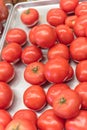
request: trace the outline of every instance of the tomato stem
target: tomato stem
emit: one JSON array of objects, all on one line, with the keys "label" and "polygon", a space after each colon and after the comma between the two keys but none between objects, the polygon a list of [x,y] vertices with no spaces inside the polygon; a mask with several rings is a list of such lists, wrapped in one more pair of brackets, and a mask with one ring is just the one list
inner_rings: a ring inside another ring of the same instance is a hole
[{"label": "tomato stem", "polygon": [[25,13],[25,14],[29,14],[30,12],[30,10],[28,8]]},{"label": "tomato stem", "polygon": [[63,96],[60,100],[61,105],[62,104],[66,102],[66,100]]},{"label": "tomato stem", "polygon": [[35,74],[38,70],[38,66],[37,66],[33,68],[32,70]]},{"label": "tomato stem", "polygon": [[12,129],[13,130],[19,130],[19,124],[17,127]]}]

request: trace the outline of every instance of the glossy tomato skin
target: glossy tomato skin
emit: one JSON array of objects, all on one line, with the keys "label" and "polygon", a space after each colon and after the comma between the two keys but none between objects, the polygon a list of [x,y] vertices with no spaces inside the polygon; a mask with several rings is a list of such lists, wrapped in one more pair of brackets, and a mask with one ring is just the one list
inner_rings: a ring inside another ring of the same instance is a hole
[{"label": "glossy tomato skin", "polygon": [[5,61],[0,61],[0,81],[3,82],[9,82],[13,79],[15,75],[15,71],[13,65],[12,65],[9,63]]},{"label": "glossy tomato skin", "polygon": [[26,43],[27,39],[27,37],[26,33],[23,29],[19,28],[15,28],[11,29],[7,32],[6,37],[6,42],[9,43],[15,42],[22,46]]},{"label": "glossy tomato skin", "polygon": [[79,94],[77,94],[74,90],[68,89],[67,90],[63,90],[62,93],[61,93],[54,99],[53,104],[53,108],[56,115],[62,118],[67,119],[74,117],[78,115],[81,107],[81,96],[80,98]]},{"label": "glossy tomato skin", "polygon": [[86,82],[87,80],[87,60],[82,60],[84,61],[81,61],[77,64],[76,69],[76,76],[78,81],[82,82]]},{"label": "glossy tomato skin", "polygon": [[45,111],[39,116],[39,117],[37,121],[37,125],[40,130],[50,130],[48,129],[55,130],[63,130],[64,128],[64,120],[55,115],[54,111],[52,110],[54,109],[49,109]]},{"label": "glossy tomato skin", "polygon": [[75,12],[74,11],[79,2],[79,0],[60,0],[60,6],[62,10],[63,10],[67,13]]},{"label": "glossy tomato skin", "polygon": [[55,98],[56,96],[57,98],[57,94],[58,95],[64,90],[69,89],[69,86],[67,84],[61,83],[59,84],[55,84],[49,87],[48,91],[47,92],[47,102],[52,106],[53,105],[53,101]]},{"label": "glossy tomato skin", "polygon": [[80,37],[76,38],[71,44],[70,47],[70,53],[72,60],[76,61],[74,62],[79,62],[83,60],[86,60],[87,58],[87,38],[85,37]]},{"label": "glossy tomato skin", "polygon": [[54,59],[48,60],[45,65],[44,70],[44,74],[46,78],[49,82],[56,83],[61,83],[65,81],[69,72],[69,65],[67,61],[63,58],[58,58],[60,59],[55,58]]},{"label": "glossy tomato skin", "polygon": [[42,89],[44,88],[40,88],[42,87],[38,85],[34,85],[32,86],[31,86],[25,90],[23,97],[24,104],[29,108],[33,110],[39,111],[40,110],[46,105],[46,95],[44,90]]},{"label": "glossy tomato skin", "polygon": [[46,79],[44,75],[44,64],[40,62],[35,62],[31,63],[25,68],[24,73],[24,79],[29,83],[36,85],[40,85],[45,83],[46,81]]},{"label": "glossy tomato skin", "polygon": [[58,24],[63,24],[64,23],[67,16],[66,14],[62,9],[58,8],[54,8],[50,9],[47,13],[47,21],[50,25],[55,26],[60,25]]},{"label": "glossy tomato skin", "polygon": [[20,17],[22,22],[29,27],[31,27],[35,25],[39,20],[39,12],[34,8],[30,8],[26,10],[25,10],[21,13],[21,17]]},{"label": "glossy tomato skin", "polygon": [[2,59],[10,63],[14,63],[18,62],[21,58],[22,50],[21,46],[17,43],[10,43],[12,44],[7,44],[3,49],[1,55]]},{"label": "glossy tomato skin", "polygon": [[87,120],[87,111],[81,110],[80,109],[79,115],[66,121],[65,126],[66,130],[72,130],[70,129],[75,130],[86,130],[87,128],[87,122],[86,124]]},{"label": "glossy tomato skin", "polygon": [[29,64],[33,62],[40,61],[41,60],[43,55],[41,49],[36,46],[32,45],[34,46],[29,46],[25,47],[23,51],[22,50],[22,54],[21,58],[23,63],[25,64]]},{"label": "glossy tomato skin", "polygon": [[74,39],[74,35],[72,29],[68,27],[68,26],[63,24],[62,26],[62,24],[56,27],[56,29],[57,37],[60,43],[62,43],[66,45],[70,45],[70,44]]},{"label": "glossy tomato skin", "polygon": [[74,70],[72,66],[70,65],[69,67],[69,71],[66,81],[67,82],[73,79],[74,77]]}]

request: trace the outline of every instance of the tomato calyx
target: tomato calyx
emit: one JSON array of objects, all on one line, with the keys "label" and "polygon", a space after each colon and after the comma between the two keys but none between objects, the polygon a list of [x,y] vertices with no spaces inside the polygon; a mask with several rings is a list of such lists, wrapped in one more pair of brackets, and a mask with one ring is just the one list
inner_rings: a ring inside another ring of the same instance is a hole
[{"label": "tomato calyx", "polygon": [[25,14],[29,14],[30,13],[30,9],[27,9],[25,12]]},{"label": "tomato calyx", "polygon": [[67,100],[63,97],[62,97],[59,102],[60,104],[64,104],[66,101]]},{"label": "tomato calyx", "polygon": [[19,125],[16,126],[18,127],[11,129],[14,130],[19,130]]},{"label": "tomato calyx", "polygon": [[35,73],[37,73],[38,69],[38,66],[35,67],[31,70]]}]

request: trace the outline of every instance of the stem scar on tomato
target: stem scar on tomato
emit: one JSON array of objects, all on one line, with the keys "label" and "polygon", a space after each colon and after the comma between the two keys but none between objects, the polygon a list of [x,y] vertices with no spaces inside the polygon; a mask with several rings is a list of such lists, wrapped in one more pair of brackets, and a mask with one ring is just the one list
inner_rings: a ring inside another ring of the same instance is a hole
[{"label": "stem scar on tomato", "polygon": [[30,13],[30,9],[27,9],[25,12],[25,14],[29,14]]},{"label": "stem scar on tomato", "polygon": [[37,73],[38,69],[39,69],[38,66],[35,67],[31,70],[35,73]]},{"label": "stem scar on tomato", "polygon": [[13,130],[19,130],[19,126],[21,125],[17,125],[17,127],[12,129]]},{"label": "stem scar on tomato", "polygon": [[66,100],[63,96],[62,99],[61,97],[59,103],[62,104],[63,104],[67,101]]}]

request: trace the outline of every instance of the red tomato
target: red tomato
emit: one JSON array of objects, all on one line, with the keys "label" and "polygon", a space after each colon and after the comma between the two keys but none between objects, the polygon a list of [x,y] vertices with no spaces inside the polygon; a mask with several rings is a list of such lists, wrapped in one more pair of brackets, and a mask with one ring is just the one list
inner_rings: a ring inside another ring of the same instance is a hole
[{"label": "red tomato", "polygon": [[53,108],[56,115],[62,118],[67,119],[77,116],[80,110],[81,104],[81,99],[79,95],[80,94],[78,94],[74,91],[70,89],[65,89],[67,90],[64,90],[58,95],[57,96],[54,100],[53,103]]},{"label": "red tomato", "polygon": [[37,111],[41,110],[46,104],[46,96],[45,92],[41,86],[37,85],[35,85],[28,87],[25,91],[23,97],[24,104],[29,108]]},{"label": "red tomato", "polygon": [[60,5],[61,9],[68,13],[70,13],[74,11],[77,6],[79,2],[79,0],[60,0]]},{"label": "red tomato", "polygon": [[5,130],[5,128],[0,122],[0,130]]},{"label": "red tomato", "polygon": [[0,61],[0,81],[3,82],[9,82],[14,78],[15,74],[14,67],[9,63],[5,61]]},{"label": "red tomato", "polygon": [[35,62],[31,63],[25,68],[24,73],[24,77],[26,81],[32,84],[39,85],[44,84],[46,81],[46,79],[44,75],[44,64],[40,62]]},{"label": "red tomato", "polygon": [[37,121],[37,116],[35,112],[31,110],[27,109],[21,109],[17,111],[16,111],[13,116],[13,119],[26,119],[33,122],[35,125]]},{"label": "red tomato", "polygon": [[[5,128],[8,124],[12,119],[12,118],[9,112],[3,109],[0,109],[0,124],[2,124]],[[0,130],[1,130],[1,129],[0,128]]]},{"label": "red tomato", "polygon": [[29,27],[31,27],[35,25],[39,20],[39,13],[36,9],[32,8],[30,8],[25,10],[21,13],[21,17],[20,17],[23,23]]},{"label": "red tomato", "polygon": [[67,18],[66,14],[62,9],[58,8],[54,8],[50,9],[47,13],[47,22],[53,26],[58,26],[56,25],[63,24],[65,21],[66,16]]},{"label": "red tomato", "polygon": [[[47,24],[41,24],[39,25],[34,29],[36,30],[33,30],[33,34],[32,35],[34,36],[31,36],[35,38],[33,39],[35,40],[29,41],[33,44],[35,44],[42,48],[49,48],[53,46],[53,44],[54,46],[57,39],[56,30],[51,26]],[[33,41],[33,43],[31,42]]]},{"label": "red tomato", "polygon": [[70,28],[66,25],[60,25],[56,27],[57,36],[59,41],[60,42],[66,45],[69,45],[74,39],[74,35],[72,29]]},{"label": "red tomato", "polygon": [[82,60],[84,61],[79,62],[79,64],[77,64],[76,69],[76,76],[78,80],[78,81],[82,82],[86,82],[87,80],[87,60]]},{"label": "red tomato", "polygon": [[47,92],[47,99],[48,103],[52,106],[53,105],[53,101],[56,96],[57,98],[57,94],[58,95],[64,90],[69,89],[69,86],[66,84],[63,83],[59,84],[55,84],[49,87],[48,91]]},{"label": "red tomato", "polygon": [[42,58],[42,54],[43,56],[41,49],[36,46],[28,46],[26,47],[25,47],[22,53],[22,54],[21,58],[23,63],[25,64],[29,64],[33,62],[40,61]]},{"label": "red tomato", "polygon": [[12,29],[11,29],[7,32],[6,37],[6,42],[9,43],[15,42],[22,46],[23,45],[25,44],[27,40],[27,36],[25,31],[23,29],[19,28],[14,28]]},{"label": "red tomato", "polygon": [[19,61],[21,57],[22,51],[22,49],[20,45],[16,43],[10,43],[12,44],[7,44],[2,50],[1,55],[2,59],[6,61],[11,63],[15,63]]},{"label": "red tomato", "polygon": [[72,59],[76,62],[83,61],[81,60],[86,60],[87,58],[87,38],[85,37],[79,37],[75,39],[70,45],[70,54]]},{"label": "red tomato", "polygon": [[87,111],[81,110],[80,109],[79,115],[66,121],[65,126],[66,130],[87,130]]},{"label": "red tomato", "polygon": [[65,81],[69,72],[69,65],[67,61],[63,58],[55,59],[55,58],[51,60],[50,60],[47,62],[46,63],[44,68],[44,72],[46,79],[50,82],[57,83],[61,83]]},{"label": "red tomato", "polygon": [[37,129],[33,122],[29,121],[26,119],[14,119],[6,126],[5,130],[37,130]]},{"label": "red tomato", "polygon": [[67,60],[71,59],[70,58],[69,48],[65,45],[60,43],[57,44],[53,46],[53,47],[49,49],[47,55],[48,59],[53,59],[58,57],[56,56],[61,56]]},{"label": "red tomato", "polygon": [[79,3],[75,9],[75,13],[77,16],[81,16],[82,15],[87,14],[87,1],[81,1],[83,2]]},{"label": "red tomato", "polygon": [[54,109],[49,109],[45,111],[39,116],[39,117],[37,121],[37,125],[40,130],[63,130],[64,128],[64,120],[55,115],[54,111],[52,110]]}]

